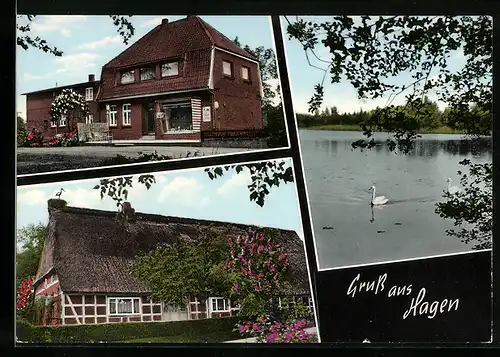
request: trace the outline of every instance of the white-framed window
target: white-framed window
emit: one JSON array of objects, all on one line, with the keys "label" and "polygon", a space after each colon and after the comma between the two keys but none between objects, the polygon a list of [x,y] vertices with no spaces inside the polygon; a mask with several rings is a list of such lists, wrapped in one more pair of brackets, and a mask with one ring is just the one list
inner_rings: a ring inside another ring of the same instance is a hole
[{"label": "white-framed window", "polygon": [[93,99],[93,88],[91,87],[87,88],[86,87],[85,93],[86,101],[92,101]]},{"label": "white-framed window", "polygon": [[50,124],[52,128],[58,127],[57,126],[57,122],[55,121],[50,120],[50,123],[52,124]]},{"label": "white-framed window", "polygon": [[186,312],[187,310],[187,306],[185,305],[178,305],[164,304],[164,311],[167,312]]},{"label": "white-framed window", "polygon": [[59,121],[59,126],[62,127],[66,126],[66,115],[61,115],[60,122]]},{"label": "white-framed window", "polygon": [[92,124],[93,122],[93,116],[94,115],[90,114],[86,116],[86,124]]},{"label": "white-framed window", "polygon": [[128,104],[123,104],[122,109],[123,126],[124,125],[131,125],[131,104],[127,103]]},{"label": "white-framed window", "polygon": [[140,308],[140,298],[134,298],[136,297],[131,298],[110,297],[108,300],[108,315],[132,315],[141,313]]},{"label": "white-framed window", "polygon": [[125,84],[132,83],[135,81],[134,72],[134,70],[130,70],[132,71],[126,71],[121,73],[121,84]]},{"label": "white-framed window", "polygon": [[242,65],[241,72],[241,76],[243,80],[245,80],[249,81],[250,76],[249,75],[249,71],[250,73],[249,67],[243,66]]},{"label": "white-framed window", "polygon": [[209,300],[211,312],[230,312],[230,306],[228,300],[224,298],[218,297],[210,297]]},{"label": "white-framed window", "polygon": [[179,74],[179,69],[178,62],[170,62],[168,63],[162,64],[161,69],[161,76],[164,77],[174,76]]},{"label": "white-framed window", "polygon": [[232,77],[232,63],[228,61],[224,61],[223,59],[223,74],[226,76]]},{"label": "white-framed window", "polygon": [[155,68],[153,67],[145,67],[140,69],[140,81],[149,80],[155,79]]},{"label": "white-framed window", "polygon": [[109,126],[117,126],[117,106],[115,105],[111,105],[109,106],[108,115],[108,120]]}]

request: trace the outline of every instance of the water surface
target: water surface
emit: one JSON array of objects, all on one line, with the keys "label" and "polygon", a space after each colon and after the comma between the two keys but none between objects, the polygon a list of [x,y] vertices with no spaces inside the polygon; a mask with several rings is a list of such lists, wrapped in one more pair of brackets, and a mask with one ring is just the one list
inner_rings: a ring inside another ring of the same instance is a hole
[{"label": "water surface", "polygon": [[[434,211],[436,202],[442,201],[443,190],[447,188],[447,178],[451,176],[453,185],[459,185],[458,171],[462,166],[457,163],[466,157],[476,162],[492,162],[492,144],[489,138],[472,145],[460,135],[426,134],[417,142],[415,150],[408,155],[396,154],[390,151],[384,143],[386,136],[380,133],[376,138],[382,142],[371,150],[360,151],[351,149],[351,142],[364,138],[360,132],[345,132],[300,130],[300,139],[319,265],[320,269],[330,268],[469,251],[472,246],[446,234],[446,230],[453,228],[453,221],[440,218]],[[370,208],[371,193],[367,191],[373,184],[376,188],[376,194],[388,197],[390,201],[385,206]]]}]

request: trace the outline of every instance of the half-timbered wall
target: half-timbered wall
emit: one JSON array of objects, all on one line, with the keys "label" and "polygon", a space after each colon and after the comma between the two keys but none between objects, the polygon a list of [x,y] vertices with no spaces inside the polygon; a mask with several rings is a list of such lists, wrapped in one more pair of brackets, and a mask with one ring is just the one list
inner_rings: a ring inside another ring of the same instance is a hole
[{"label": "half-timbered wall", "polygon": [[[88,324],[134,322],[162,321],[162,305],[154,302],[148,298],[143,296],[131,296],[97,295],[65,294],[64,300],[63,319],[63,324]],[[137,313],[125,314],[112,313],[110,310],[110,299],[114,298],[139,298],[139,308]]]}]

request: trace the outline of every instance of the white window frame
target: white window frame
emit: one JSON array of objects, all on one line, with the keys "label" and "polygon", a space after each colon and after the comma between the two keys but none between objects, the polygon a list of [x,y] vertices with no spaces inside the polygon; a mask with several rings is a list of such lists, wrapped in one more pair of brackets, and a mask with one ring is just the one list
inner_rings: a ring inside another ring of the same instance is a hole
[{"label": "white window frame", "polygon": [[[234,76],[233,75],[233,67],[231,62],[224,60],[222,60],[222,71],[223,75],[230,77]],[[225,64],[227,64],[229,69],[229,73],[228,74],[225,70]]]},{"label": "white window frame", "polygon": [[86,117],[86,124],[92,124],[93,122],[93,116],[92,114],[88,114]]},{"label": "white window frame", "polygon": [[[131,105],[130,103],[126,103],[122,105],[122,122],[124,126],[131,126]],[[128,107],[128,109],[124,109],[126,108],[127,105]]]},{"label": "white window frame", "polygon": [[[211,313],[218,313],[231,312],[231,308],[230,303],[228,300],[228,299],[221,297],[210,297],[209,300],[209,308]],[[222,300],[224,309],[223,310],[219,310],[218,307],[218,300]],[[213,308],[213,304],[215,302],[216,307],[215,311]]]},{"label": "white window frame", "polygon": [[[246,66],[242,66],[241,69],[241,76],[243,80],[249,81],[250,79],[250,68]],[[246,69],[246,79],[244,76],[244,72]]]},{"label": "white window frame", "polygon": [[59,122],[59,127],[65,127],[66,125],[66,115],[61,115]]},{"label": "white window frame", "polygon": [[116,127],[117,125],[117,106],[115,105],[110,105],[109,109],[107,113],[108,119],[108,125],[111,127]]},{"label": "white window frame", "polygon": [[57,126],[57,121],[54,121],[50,120],[51,125],[50,123],[51,128],[56,128]]},{"label": "white window frame", "polygon": [[87,89],[86,87],[85,93],[86,101],[92,101],[93,99],[93,89],[92,87],[88,87]]},{"label": "white window frame", "polygon": [[[161,65],[161,76],[162,78],[174,76],[179,75],[179,62],[177,61],[171,61],[173,62],[168,62]],[[171,70],[175,72],[175,73],[168,73],[169,70]],[[166,68],[167,66],[171,68]],[[174,70],[175,67],[175,71]]]},{"label": "white window frame", "polygon": [[[120,82],[121,84],[125,84],[134,83],[135,81],[135,71],[133,70],[129,70],[131,71],[125,71],[120,73]],[[124,81],[123,79],[123,75],[127,73],[130,73],[132,79],[129,81]]]},{"label": "white window frame", "polygon": [[[141,298],[137,297],[108,297],[106,303],[107,314],[110,316],[125,316],[140,315],[141,313]],[[118,308],[119,300],[130,300],[132,305],[132,312],[119,312]],[[115,313],[111,312],[110,304],[113,302],[115,305]],[[134,301],[137,300],[138,302],[138,309],[136,312]]]}]

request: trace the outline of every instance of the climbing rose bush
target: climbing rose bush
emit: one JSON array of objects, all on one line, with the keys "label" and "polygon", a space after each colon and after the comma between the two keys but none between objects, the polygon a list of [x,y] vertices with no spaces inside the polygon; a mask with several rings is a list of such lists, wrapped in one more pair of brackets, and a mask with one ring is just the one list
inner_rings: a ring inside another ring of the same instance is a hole
[{"label": "climbing rose bush", "polygon": [[34,292],[33,287],[33,282],[31,277],[30,275],[26,281],[22,281],[20,286],[19,287],[17,295],[16,309],[19,311],[22,311],[28,308],[28,307],[32,305]]},{"label": "climbing rose bush", "polygon": [[236,324],[236,330],[246,337],[254,337],[258,342],[265,343],[314,343],[318,342],[316,334],[311,334],[305,331],[305,328],[307,321],[303,319],[293,323],[287,324],[277,321],[273,321],[265,317],[261,317],[255,322],[247,321],[241,324]]},{"label": "climbing rose bush", "polygon": [[253,233],[246,236],[239,236],[235,239],[230,237],[228,241],[230,249],[230,258],[225,263],[224,267],[230,272],[235,274],[236,278],[232,290],[232,295],[236,297],[246,292],[269,293],[279,285],[279,276],[287,271],[289,264],[289,260],[286,253],[281,253],[273,247],[271,239],[266,239],[263,234],[257,234]]},{"label": "climbing rose bush", "polygon": [[[69,119],[69,114],[75,110],[79,111],[84,116],[89,113],[89,109],[84,96],[70,89],[64,89],[54,100],[50,107],[49,114],[51,115],[52,121],[57,121],[61,119],[61,116],[65,115]],[[69,121],[67,124],[69,128]]]}]

